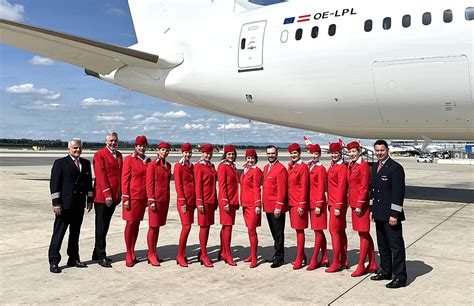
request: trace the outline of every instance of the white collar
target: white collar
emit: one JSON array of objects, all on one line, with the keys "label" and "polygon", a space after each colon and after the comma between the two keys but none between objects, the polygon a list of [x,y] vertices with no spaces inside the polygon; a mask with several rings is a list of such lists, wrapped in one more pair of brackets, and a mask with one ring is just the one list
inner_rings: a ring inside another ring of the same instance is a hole
[{"label": "white collar", "polygon": [[73,155],[68,154],[73,161],[75,162],[80,160],[80,157],[78,158],[77,159],[72,156]]},{"label": "white collar", "polygon": [[362,156],[358,156],[360,157],[355,161],[355,163],[360,164],[361,164],[362,160]]},{"label": "white collar", "polygon": [[[185,165],[187,164],[183,156],[179,161],[180,164]],[[193,165],[192,164],[189,160],[189,166]]]},{"label": "white collar", "polygon": [[315,162],[313,162],[315,161],[311,159],[308,163],[310,166],[320,166],[322,165],[320,161],[321,160],[319,160]]},{"label": "white collar", "polygon": [[341,159],[334,163],[335,164],[339,165],[343,163],[343,159],[341,157]]}]

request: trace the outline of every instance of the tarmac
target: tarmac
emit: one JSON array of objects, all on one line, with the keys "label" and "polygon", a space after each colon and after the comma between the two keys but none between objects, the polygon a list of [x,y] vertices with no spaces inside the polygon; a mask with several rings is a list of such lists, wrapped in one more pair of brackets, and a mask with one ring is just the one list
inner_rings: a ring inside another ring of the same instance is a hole
[{"label": "tarmac", "polygon": [[[232,238],[233,255],[239,262],[234,268],[216,260],[219,243],[220,224],[212,225],[208,248],[215,268],[205,268],[195,261],[198,248],[198,226],[194,224],[188,241],[187,256],[192,262],[188,268],[178,267],[175,262],[180,226],[173,181],[171,187],[172,193],[167,225],[161,228],[157,252],[164,261],[160,267],[152,267],[146,263],[146,234],[148,226],[146,218],[141,224],[136,250],[142,261],[132,268],[125,267],[124,222],[121,217],[121,206],[117,207],[108,236],[107,255],[114,260],[112,269],[102,268],[90,259],[94,243],[94,211],[86,213],[82,227],[80,242],[81,259],[89,265],[86,269],[66,267],[67,234],[63,242],[61,265],[64,271],[59,274],[50,274],[47,256],[54,218],[51,208],[49,179],[52,162],[67,152],[28,152],[0,150],[0,272],[0,302],[7,304],[27,303],[44,304],[54,303],[97,304],[222,304],[232,305],[253,304],[332,304],[336,305],[357,304],[397,305],[404,304],[474,304],[474,298],[474,167],[465,165],[417,164],[414,158],[394,158],[405,167],[407,191],[404,207],[407,220],[403,223],[407,257],[408,286],[400,289],[385,289],[386,281],[372,282],[369,275],[356,278],[349,276],[357,266],[359,244],[357,232],[353,232],[348,214],[347,232],[349,243],[349,261],[351,269],[328,275],[322,268],[312,271],[301,270],[293,271],[290,262],[296,257],[296,234],[287,224],[285,244],[286,264],[276,270],[263,260],[273,254],[273,243],[265,217],[258,229],[260,265],[253,270],[241,260],[249,255],[249,242],[241,211],[238,211]],[[306,230],[306,254],[310,257],[313,252],[314,237],[311,230]],[[280,160],[286,163],[289,159],[287,154],[281,154]],[[331,253],[330,234],[326,232],[330,257]],[[176,162],[179,156],[174,152],[169,161]],[[83,157],[91,159],[93,152],[84,152]],[[263,168],[265,155],[261,155],[259,166]],[[330,161],[326,155],[323,164],[328,165]],[[370,232],[376,243],[374,227]],[[243,165],[241,157],[237,165]]]}]

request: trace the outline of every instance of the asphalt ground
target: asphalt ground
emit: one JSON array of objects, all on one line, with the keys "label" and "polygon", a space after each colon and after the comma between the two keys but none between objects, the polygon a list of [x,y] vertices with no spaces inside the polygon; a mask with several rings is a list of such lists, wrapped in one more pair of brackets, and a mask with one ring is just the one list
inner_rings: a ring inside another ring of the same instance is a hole
[{"label": "asphalt ground", "polygon": [[[167,225],[161,229],[158,245],[159,256],[164,260],[161,267],[152,267],[146,263],[146,244],[147,218],[142,222],[136,249],[142,261],[132,268],[125,267],[125,250],[123,236],[124,222],[121,218],[121,206],[117,207],[108,236],[108,256],[114,260],[112,269],[102,268],[90,259],[94,243],[94,212],[86,213],[81,233],[80,246],[81,259],[89,264],[88,269],[66,268],[67,234],[63,243],[61,265],[64,272],[56,275],[49,272],[47,254],[54,217],[50,207],[49,180],[52,161],[66,154],[65,152],[10,152],[0,154],[0,302],[11,304],[23,303],[130,304],[287,304],[473,304],[474,298],[474,207],[474,167],[461,165],[419,164],[412,158],[394,158],[406,168],[407,196],[404,207],[407,218],[403,225],[407,256],[408,287],[392,290],[385,288],[386,281],[372,282],[368,275],[358,278],[349,276],[358,263],[358,234],[352,230],[349,213],[346,232],[348,236],[350,269],[334,274],[326,274],[323,268],[312,271],[301,270],[293,271],[290,263],[296,256],[296,235],[287,222],[285,246],[286,264],[278,269],[272,269],[262,260],[272,255],[273,244],[266,220],[262,219],[262,226],[258,229],[260,266],[252,270],[241,260],[249,255],[249,242],[241,211],[238,211],[232,238],[232,254],[238,261],[238,267],[231,267],[221,262],[214,262],[214,268],[205,268],[197,263],[195,258],[198,248],[198,227],[194,223],[188,242],[187,255],[192,261],[190,268],[180,268],[174,261],[180,229],[179,217],[175,206],[176,196],[173,185]],[[216,260],[220,225],[213,225],[208,246],[211,259]],[[306,254],[311,257],[314,238],[311,230],[306,230]],[[290,158],[283,152],[279,160],[286,163]],[[175,163],[180,157],[173,153],[168,160]],[[330,256],[331,252],[330,235],[326,232]],[[262,169],[265,162],[262,152],[259,164]],[[322,164],[329,165],[329,158],[325,156]],[[85,152],[84,157],[91,159],[91,152]],[[374,228],[370,232],[376,243]]]}]

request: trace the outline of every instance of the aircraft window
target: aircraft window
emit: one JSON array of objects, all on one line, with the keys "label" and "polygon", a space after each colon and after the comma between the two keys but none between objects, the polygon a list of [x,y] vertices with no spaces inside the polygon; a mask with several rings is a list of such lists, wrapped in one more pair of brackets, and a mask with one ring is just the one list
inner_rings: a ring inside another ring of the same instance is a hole
[{"label": "aircraft window", "polygon": [[318,26],[314,26],[312,29],[311,33],[311,37],[313,38],[317,38],[318,36],[319,29]]},{"label": "aircraft window", "polygon": [[286,43],[288,39],[289,34],[287,30],[283,30],[285,31],[282,31],[280,40],[281,40],[282,43]]},{"label": "aircraft window", "polygon": [[432,19],[431,17],[431,13],[429,12],[425,12],[422,17],[422,21],[423,25],[428,25],[430,24]]},{"label": "aircraft window", "polygon": [[243,51],[245,49],[246,43],[246,39],[244,38],[242,38],[240,47]]},{"label": "aircraft window", "polygon": [[386,30],[390,29],[391,27],[391,19],[390,17],[386,17],[385,19],[384,17],[383,24],[383,29]]},{"label": "aircraft window", "polygon": [[445,23],[449,23],[452,22],[453,19],[452,10],[448,9],[449,10],[445,10],[443,16],[443,20]]},{"label": "aircraft window", "polygon": [[300,27],[298,30],[297,28],[295,35],[295,39],[299,41],[300,40],[301,40],[303,32],[303,31]]},{"label": "aircraft window", "polygon": [[365,21],[364,28],[365,32],[370,32],[372,29],[373,24],[372,20],[369,19]]},{"label": "aircraft window", "polygon": [[402,18],[402,26],[405,28],[409,27],[411,24],[411,16],[409,15],[404,15]]},{"label": "aircraft window", "polygon": [[467,7],[465,11],[465,16],[466,20],[474,20],[474,7]]},{"label": "aircraft window", "polygon": [[329,36],[334,36],[336,32],[336,26],[335,24],[331,24],[329,27],[328,32]]}]

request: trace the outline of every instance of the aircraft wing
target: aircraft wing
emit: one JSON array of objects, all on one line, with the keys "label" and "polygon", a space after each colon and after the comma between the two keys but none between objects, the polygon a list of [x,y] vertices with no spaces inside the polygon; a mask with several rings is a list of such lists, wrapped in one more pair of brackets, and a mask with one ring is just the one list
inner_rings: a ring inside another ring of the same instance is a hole
[{"label": "aircraft wing", "polygon": [[30,51],[48,57],[93,71],[105,75],[117,69],[127,65],[148,68],[172,68],[177,66],[182,63],[182,58],[177,57],[169,60],[161,58],[157,55],[128,48],[105,43],[50,30],[28,25],[11,21],[0,19],[0,42]]}]

